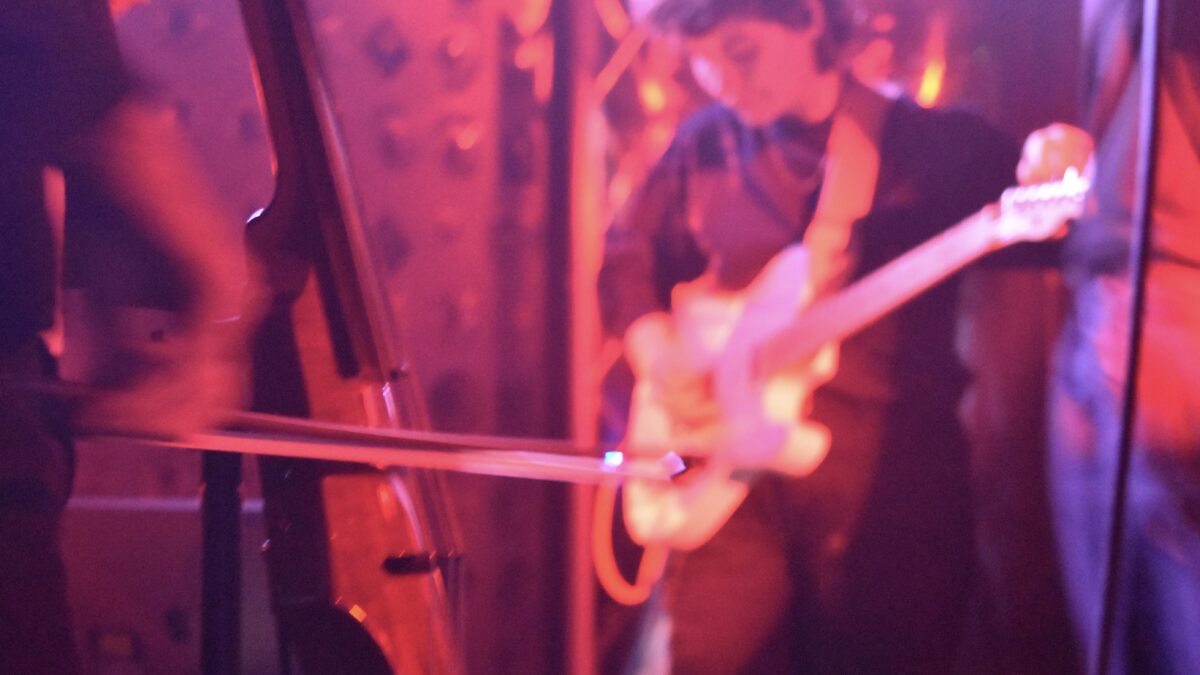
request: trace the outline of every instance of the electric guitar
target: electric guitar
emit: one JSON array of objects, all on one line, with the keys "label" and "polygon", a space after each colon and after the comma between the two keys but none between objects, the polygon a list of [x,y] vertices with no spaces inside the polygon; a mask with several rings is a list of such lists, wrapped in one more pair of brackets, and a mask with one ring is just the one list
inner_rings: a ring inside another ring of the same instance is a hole
[{"label": "electric guitar", "polygon": [[[755,477],[767,471],[796,476],[808,475],[823,461],[830,447],[830,432],[822,425],[802,419],[812,391],[832,377],[837,370],[837,343],[989,252],[1019,242],[1047,239],[1059,232],[1068,218],[1077,217],[1088,182],[1073,173],[1059,182],[1009,188],[1000,199],[835,294],[814,299],[810,281],[808,251],[801,245],[790,246],[773,257],[750,285],[739,291],[716,290],[700,281],[678,285],[672,292],[673,312],[644,315],[626,337],[626,351],[639,376],[634,387],[629,427],[623,443],[632,451],[652,449],[705,458],[669,483],[632,479],[623,487],[625,523],[637,543],[692,550],[712,537],[744,500]],[[635,364],[653,364],[662,359],[684,359],[689,372],[706,374],[719,422],[699,436],[663,404],[663,386]]]}]

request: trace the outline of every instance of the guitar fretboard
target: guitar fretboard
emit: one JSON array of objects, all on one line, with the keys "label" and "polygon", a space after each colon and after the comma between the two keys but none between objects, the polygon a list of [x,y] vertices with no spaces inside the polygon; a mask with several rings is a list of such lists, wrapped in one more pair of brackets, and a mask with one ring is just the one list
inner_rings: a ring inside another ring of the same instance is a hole
[{"label": "guitar fretboard", "polygon": [[988,210],[969,217],[831,296],[815,301],[794,321],[762,345],[757,355],[757,371],[761,373],[775,372],[814,354],[825,344],[844,339],[996,248],[991,228],[996,219]]}]

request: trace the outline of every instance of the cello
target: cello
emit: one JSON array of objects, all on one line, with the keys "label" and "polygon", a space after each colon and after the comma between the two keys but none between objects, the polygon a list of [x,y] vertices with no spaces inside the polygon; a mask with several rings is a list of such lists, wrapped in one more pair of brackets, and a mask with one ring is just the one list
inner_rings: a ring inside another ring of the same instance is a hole
[{"label": "cello", "polygon": [[[428,427],[423,401],[403,355],[362,224],[303,0],[239,0],[274,151],[276,191],[270,205],[247,225],[247,245],[265,267],[267,315],[253,343],[253,410],[365,427],[418,429]],[[352,463],[265,457],[260,460],[268,541],[264,547],[282,651],[306,673],[460,673],[449,591],[459,548],[455,523],[444,502],[440,479],[428,471],[405,469],[380,470]]]}]

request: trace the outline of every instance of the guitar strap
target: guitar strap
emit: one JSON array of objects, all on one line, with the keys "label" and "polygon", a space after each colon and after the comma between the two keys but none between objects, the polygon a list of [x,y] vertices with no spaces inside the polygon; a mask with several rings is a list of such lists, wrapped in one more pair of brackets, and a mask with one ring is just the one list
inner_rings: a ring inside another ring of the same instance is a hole
[{"label": "guitar strap", "polygon": [[803,237],[802,244],[809,250],[812,287],[815,294],[820,295],[840,287],[847,279],[851,263],[850,243],[854,223],[868,213],[873,202],[880,166],[879,141],[884,120],[895,100],[848,78],[833,119],[825,160],[824,178],[814,215]]}]

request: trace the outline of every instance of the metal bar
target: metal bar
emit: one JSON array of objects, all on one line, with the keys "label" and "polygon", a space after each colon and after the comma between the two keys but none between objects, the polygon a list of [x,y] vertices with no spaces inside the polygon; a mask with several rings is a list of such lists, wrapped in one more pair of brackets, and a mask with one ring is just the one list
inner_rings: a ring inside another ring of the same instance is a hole
[{"label": "metal bar", "polygon": [[1099,653],[1096,665],[1098,675],[1108,674],[1112,663],[1112,643],[1115,638],[1117,603],[1120,585],[1126,524],[1125,518],[1137,407],[1137,387],[1145,310],[1145,297],[1149,259],[1151,251],[1152,211],[1155,184],[1154,173],[1156,160],[1160,30],[1160,0],[1143,0],[1141,47],[1139,56],[1141,69],[1136,188],[1133,225],[1130,246],[1130,274],[1132,289],[1127,359],[1123,392],[1122,412],[1108,546],[1107,564],[1099,638]]}]

